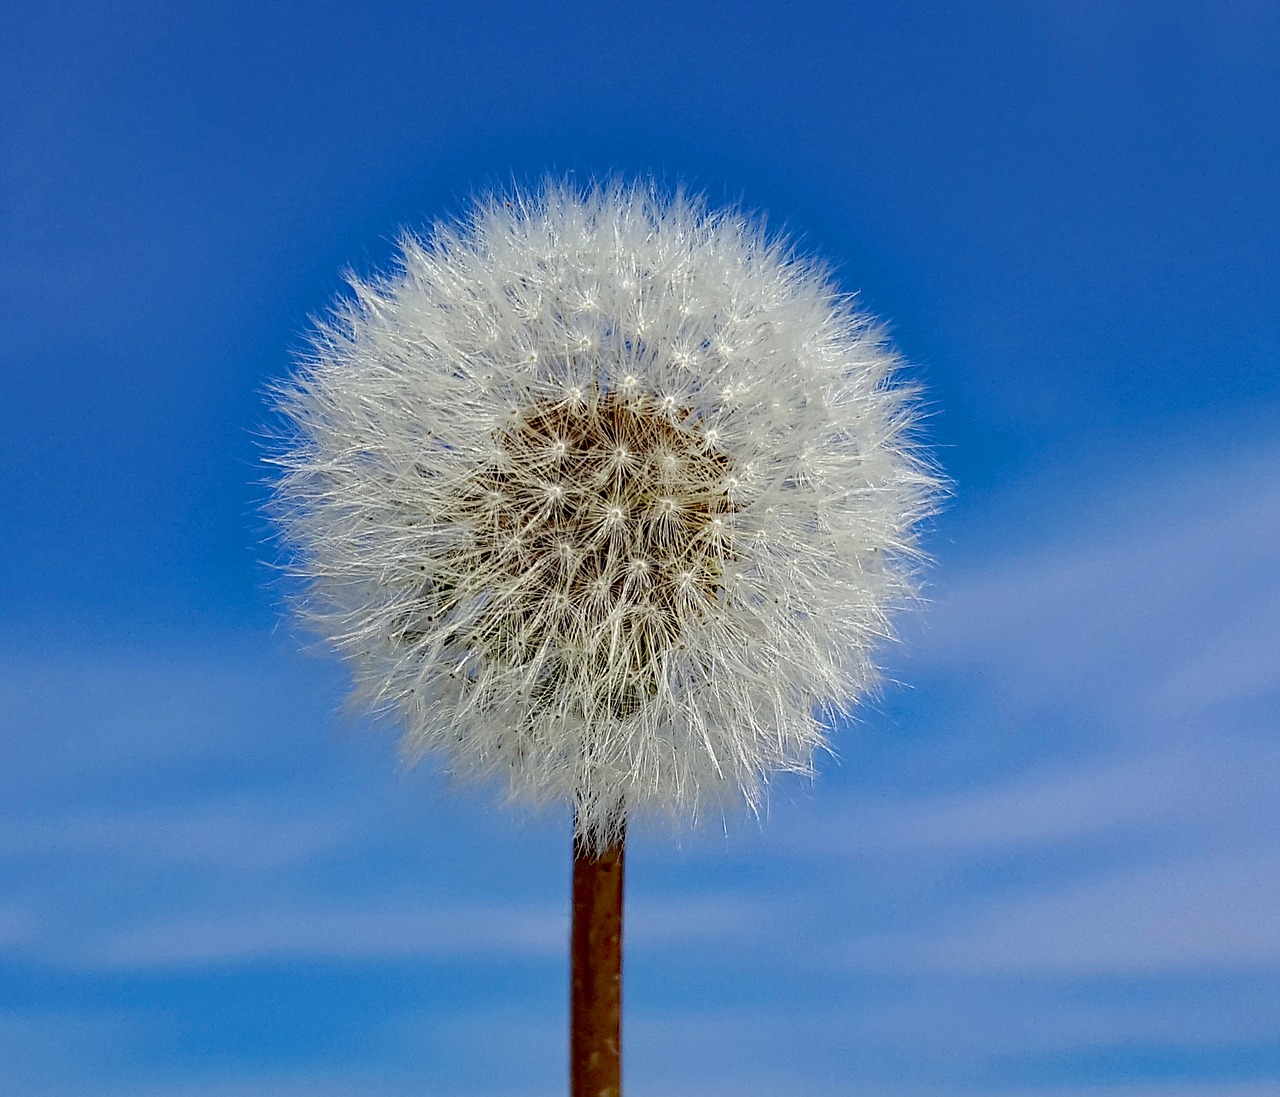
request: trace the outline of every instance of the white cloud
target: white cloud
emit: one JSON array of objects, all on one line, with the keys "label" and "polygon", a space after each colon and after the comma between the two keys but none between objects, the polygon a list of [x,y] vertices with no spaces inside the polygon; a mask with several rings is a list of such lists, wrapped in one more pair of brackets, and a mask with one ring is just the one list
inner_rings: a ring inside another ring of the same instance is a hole
[{"label": "white cloud", "polygon": [[552,907],[451,906],[423,904],[386,907],[375,899],[365,904],[343,908],[334,904],[238,909],[211,916],[134,924],[89,942],[76,960],[79,966],[134,969],[195,966],[286,958],[335,961],[493,956],[551,956],[566,951],[567,913]]},{"label": "white cloud", "polygon": [[864,856],[868,854],[983,856],[1139,839],[1165,856],[1198,856],[1204,849],[1280,848],[1280,814],[1274,810],[1275,786],[1280,777],[1280,744],[1254,732],[1222,727],[1212,736],[1180,730],[1163,741],[1118,742],[1108,750],[1028,767],[1003,780],[947,792],[862,796],[826,809],[820,830],[795,837],[796,850],[819,848],[825,853]]},{"label": "white cloud", "polygon": [[[0,949],[15,958],[86,971],[186,969],[284,959],[340,962],[409,959],[433,961],[502,956],[567,959],[569,926],[568,897],[559,903],[497,902],[487,903],[372,896],[364,901],[326,901],[322,895],[265,903],[251,901],[228,905],[191,914],[184,909],[164,917],[144,914],[89,924],[82,922],[71,932],[48,921],[39,921],[23,910],[0,911]],[[690,897],[662,901],[648,897],[629,903],[626,915],[629,952],[669,949],[680,944],[754,937],[769,920],[773,904]]]},{"label": "white cloud", "polygon": [[1149,699],[1154,713],[1171,717],[1193,713],[1232,701],[1273,694],[1280,689],[1280,569],[1278,565],[1273,589],[1252,585],[1240,591],[1240,604],[1236,612],[1225,624],[1203,636],[1198,645],[1153,684]]},{"label": "white cloud", "polygon": [[850,950],[851,962],[954,974],[1040,976],[1113,976],[1280,971],[1280,870],[1272,850],[1223,860],[1216,856],[1165,866],[1116,871],[1070,886],[1050,886],[1034,893],[997,899],[956,918],[953,927],[934,925],[910,934],[857,940]]},{"label": "white cloud", "polygon": [[192,637],[180,648],[162,642],[115,646],[99,641],[82,647],[23,644],[20,638],[0,637],[0,707],[6,727],[6,766],[0,769],[0,797],[8,807],[61,809],[69,803],[107,799],[121,783],[151,776],[149,790],[158,793],[183,785],[197,786],[235,767],[243,773],[264,772],[286,762],[299,773],[332,761],[338,752],[330,714],[337,697],[332,667],[293,656],[283,645],[261,637]]},{"label": "white cloud", "polygon": [[1247,696],[1280,685],[1280,548],[1280,451],[1268,448],[1209,466],[1178,467],[1153,480],[1127,483],[1095,503],[1062,515],[1056,536],[963,574],[949,577],[929,615],[929,630],[919,653],[924,666],[963,667],[990,682],[1007,702],[1025,706],[1063,695],[1091,703],[1116,719],[1188,716],[1210,703]]},{"label": "white cloud", "polygon": [[0,820],[0,857],[17,858],[105,857],[151,865],[193,865],[241,870],[273,869],[340,848],[368,836],[355,832],[355,822],[346,814],[299,813],[296,806],[242,800],[237,803],[198,806],[193,812],[185,807],[163,811],[151,804],[131,813],[118,812]]},{"label": "white cloud", "polygon": [[0,905],[0,949],[7,949],[24,945],[36,937],[39,931],[38,921],[29,910],[16,904]]}]

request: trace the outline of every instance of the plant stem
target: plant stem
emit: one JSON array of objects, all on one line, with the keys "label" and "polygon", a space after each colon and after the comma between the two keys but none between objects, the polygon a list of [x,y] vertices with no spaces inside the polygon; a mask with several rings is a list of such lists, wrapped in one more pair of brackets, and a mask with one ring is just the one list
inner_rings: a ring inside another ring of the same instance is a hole
[{"label": "plant stem", "polygon": [[621,979],[625,833],[600,853],[590,851],[574,839],[573,904],[571,943],[571,1022],[570,1059],[571,1097],[621,1097]]}]

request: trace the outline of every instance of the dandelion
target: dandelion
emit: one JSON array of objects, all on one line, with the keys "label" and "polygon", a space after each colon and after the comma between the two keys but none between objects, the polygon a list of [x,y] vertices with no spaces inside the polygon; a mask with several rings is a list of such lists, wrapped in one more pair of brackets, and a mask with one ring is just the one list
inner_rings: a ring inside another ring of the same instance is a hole
[{"label": "dandelion", "polygon": [[642,813],[691,818],[735,800],[757,808],[773,772],[808,772],[832,725],[875,681],[874,651],[890,634],[890,613],[913,596],[917,526],[936,498],[937,482],[912,442],[913,391],[896,379],[897,360],[878,326],[835,290],[826,272],[737,211],[714,210],[695,196],[615,183],[586,189],[554,183],[475,204],[463,219],[402,240],[399,269],[383,280],[352,279],[353,294],[318,331],[309,357],[278,401],[293,430],[281,452],[276,512],[308,591],[303,612],[349,663],[360,699],[397,717],[409,756],[438,755],[461,778],[501,778],[513,800],[572,803],[575,812],[574,1093],[616,1093],[618,977],[606,952],[620,940],[622,849],[626,821]]}]

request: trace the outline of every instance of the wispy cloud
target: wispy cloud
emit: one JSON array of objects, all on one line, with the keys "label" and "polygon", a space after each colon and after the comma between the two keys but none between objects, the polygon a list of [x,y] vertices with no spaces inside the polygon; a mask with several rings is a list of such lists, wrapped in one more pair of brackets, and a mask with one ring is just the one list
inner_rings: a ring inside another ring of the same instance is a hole
[{"label": "wispy cloud", "polygon": [[982,676],[1010,703],[1040,704],[1062,693],[1097,704],[1117,722],[1133,717],[1162,718],[1196,713],[1208,703],[1247,698],[1280,686],[1280,555],[1280,451],[1266,447],[1204,465],[1183,463],[1106,491],[1095,504],[1060,514],[1053,536],[947,580],[947,589],[930,614],[928,639],[919,653],[929,665],[964,667]]},{"label": "wispy cloud", "polygon": [[78,957],[79,964],[130,969],[201,966],[234,962],[291,959],[339,961],[475,957],[513,955],[553,956],[564,952],[568,929],[567,912],[554,907],[462,906],[437,903],[383,907],[375,897],[347,910],[329,903],[306,906],[239,909],[208,917],[134,924],[119,932],[104,934]]},{"label": "wispy cloud", "polygon": [[1046,887],[1036,893],[988,904],[930,938],[863,945],[873,957],[892,952],[899,966],[918,964],[934,970],[983,974],[1115,976],[1178,973],[1280,971],[1280,876],[1274,847],[1225,858],[1221,853],[1172,865],[1113,871],[1068,887]]},{"label": "wispy cloud", "polygon": [[368,838],[357,831],[351,817],[300,810],[296,807],[262,800],[198,806],[193,812],[181,807],[162,810],[152,803],[128,813],[68,814],[42,818],[0,819],[0,858],[48,858],[105,857],[149,865],[194,865],[246,871],[276,869]]}]

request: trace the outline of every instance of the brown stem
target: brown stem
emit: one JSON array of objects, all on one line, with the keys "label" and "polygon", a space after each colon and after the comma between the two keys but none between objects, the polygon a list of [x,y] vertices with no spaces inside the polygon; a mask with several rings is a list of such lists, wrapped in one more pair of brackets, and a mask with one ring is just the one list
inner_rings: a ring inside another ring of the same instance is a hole
[{"label": "brown stem", "polygon": [[570,1055],[571,1097],[621,1097],[621,980],[624,865],[624,834],[617,841],[600,853],[590,852],[576,838],[574,843],[573,912],[571,943],[572,986],[571,991],[571,1038]]}]

